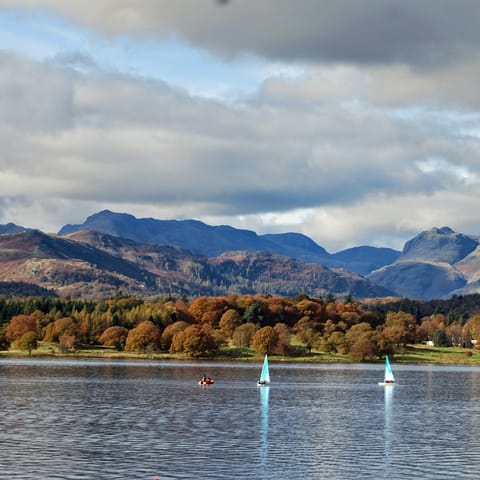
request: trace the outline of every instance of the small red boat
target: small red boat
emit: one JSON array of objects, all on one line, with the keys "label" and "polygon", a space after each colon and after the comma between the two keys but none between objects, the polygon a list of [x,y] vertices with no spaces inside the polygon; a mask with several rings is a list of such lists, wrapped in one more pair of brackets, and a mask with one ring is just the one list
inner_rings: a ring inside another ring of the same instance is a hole
[{"label": "small red boat", "polygon": [[213,379],[209,378],[205,379],[202,379],[199,381],[198,382],[199,385],[211,385],[215,383]]}]

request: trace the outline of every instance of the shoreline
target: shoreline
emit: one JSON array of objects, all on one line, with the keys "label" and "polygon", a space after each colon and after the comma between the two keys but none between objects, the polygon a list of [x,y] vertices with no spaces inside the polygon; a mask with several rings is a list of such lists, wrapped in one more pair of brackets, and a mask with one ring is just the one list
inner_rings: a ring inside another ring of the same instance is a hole
[{"label": "shoreline", "polygon": [[[189,357],[167,353],[140,353],[120,352],[109,349],[80,349],[74,352],[66,352],[54,351],[50,348],[35,350],[30,353],[18,350],[12,350],[0,351],[0,358],[46,358],[93,359],[141,360],[160,361],[195,362],[216,362],[261,363],[264,355],[248,354],[236,356],[227,354],[201,358]],[[480,351],[450,347],[427,347],[423,345],[412,345],[390,357],[392,363],[404,365],[443,365],[480,366]],[[360,361],[346,355],[338,354],[328,354],[321,352],[315,352],[310,355],[298,356],[283,356],[272,354],[268,357],[271,363],[281,363],[340,364],[383,364],[385,358],[372,359]]]}]

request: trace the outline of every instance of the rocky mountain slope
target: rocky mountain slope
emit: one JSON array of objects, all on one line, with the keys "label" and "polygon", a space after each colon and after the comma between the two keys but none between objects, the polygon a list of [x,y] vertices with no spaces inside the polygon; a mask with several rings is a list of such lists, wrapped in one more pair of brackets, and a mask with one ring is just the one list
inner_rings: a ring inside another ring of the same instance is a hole
[{"label": "rocky mountain slope", "polygon": [[329,253],[307,236],[295,233],[257,235],[254,231],[239,229],[228,226],[210,226],[196,220],[159,220],[150,218],[138,219],[132,215],[105,210],[88,217],[84,223],[76,225],[66,225],[57,233],[64,235],[82,230],[96,231],[136,241],[140,243],[178,246],[209,257],[214,257],[229,251],[261,251],[282,255],[306,262],[318,263],[331,268],[341,268],[364,275],[383,266],[392,263],[401,253],[388,248],[358,247],[333,254]]},{"label": "rocky mountain slope", "polygon": [[[222,294],[227,291],[250,292],[259,291],[272,294],[289,295],[303,292],[319,296],[332,293],[338,296],[350,293],[359,297],[371,297],[388,293],[415,299],[437,299],[480,292],[480,237],[455,232],[448,227],[436,228],[423,232],[406,242],[402,252],[386,248],[360,246],[331,254],[307,236],[295,233],[258,235],[254,232],[226,226],[213,227],[194,220],[170,220],[138,219],[131,215],[104,211],[88,217],[82,225],[65,225],[56,236],[46,236],[37,249],[42,255],[19,260],[24,253],[0,251],[0,280],[34,282],[42,271],[40,286],[68,295],[107,293],[123,290],[140,294],[172,293],[201,294]],[[0,233],[13,240],[23,228],[13,224],[0,226]],[[27,230],[25,238],[36,239],[41,233]]]},{"label": "rocky mountain slope", "polygon": [[318,264],[309,264],[293,259],[266,252],[232,252],[211,258],[177,247],[142,243],[93,231],[79,231],[66,236],[50,235],[34,230],[27,230],[17,233],[0,235],[0,282],[23,282],[53,291],[58,295],[87,298],[104,298],[122,293],[145,296],[171,294],[202,295],[221,295],[233,292],[242,294],[259,292],[283,296],[289,296],[304,293],[314,296],[324,296],[330,293],[340,297],[350,294],[358,298],[384,296],[393,293],[382,287],[378,287],[360,275],[344,271],[334,271]]},{"label": "rocky mountain slope", "polygon": [[447,226],[422,232],[406,243],[401,254],[396,261],[373,272],[368,277],[375,283],[394,290],[398,295],[413,298],[425,299],[444,298],[454,295],[461,295],[480,292],[480,244],[478,238],[455,232]]}]

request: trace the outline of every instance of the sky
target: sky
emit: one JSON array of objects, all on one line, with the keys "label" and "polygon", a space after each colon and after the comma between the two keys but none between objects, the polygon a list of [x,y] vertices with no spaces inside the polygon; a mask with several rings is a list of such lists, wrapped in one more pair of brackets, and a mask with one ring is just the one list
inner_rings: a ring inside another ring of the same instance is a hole
[{"label": "sky", "polygon": [[332,253],[353,246],[368,245],[401,249],[405,242],[425,229],[446,226],[469,235],[480,235],[479,189],[480,185],[480,3],[476,0],[260,0],[68,0],[0,0],[0,224],[10,223],[56,233],[66,223],[81,223],[90,215],[104,209],[160,219],[198,219],[210,225],[230,225],[263,233],[297,232],[305,234]]}]

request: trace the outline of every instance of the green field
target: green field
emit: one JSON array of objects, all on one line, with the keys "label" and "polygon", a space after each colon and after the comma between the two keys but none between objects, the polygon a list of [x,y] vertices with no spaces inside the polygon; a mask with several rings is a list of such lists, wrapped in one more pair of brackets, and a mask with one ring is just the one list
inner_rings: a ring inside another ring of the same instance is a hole
[{"label": "green field", "polygon": [[[480,365],[480,350],[466,349],[454,347],[431,347],[423,345],[412,345],[396,353],[391,359],[393,363],[416,364],[441,364],[464,365]],[[168,360],[173,359],[192,360],[182,355],[165,353],[144,353],[120,352],[112,348],[97,346],[90,346],[77,349],[73,352],[62,352],[55,343],[39,342],[39,347],[32,351],[31,356],[40,356],[98,358],[127,358]],[[288,356],[270,355],[271,361],[294,362],[335,363],[356,363],[349,355],[335,354],[330,354],[314,351],[309,355]],[[229,347],[222,350],[210,359],[215,360],[260,361],[263,356],[255,353],[251,348],[233,348]],[[6,351],[0,351],[0,355],[7,356],[29,356],[28,352],[12,349]],[[379,359],[374,362],[383,362],[383,359]]]}]

